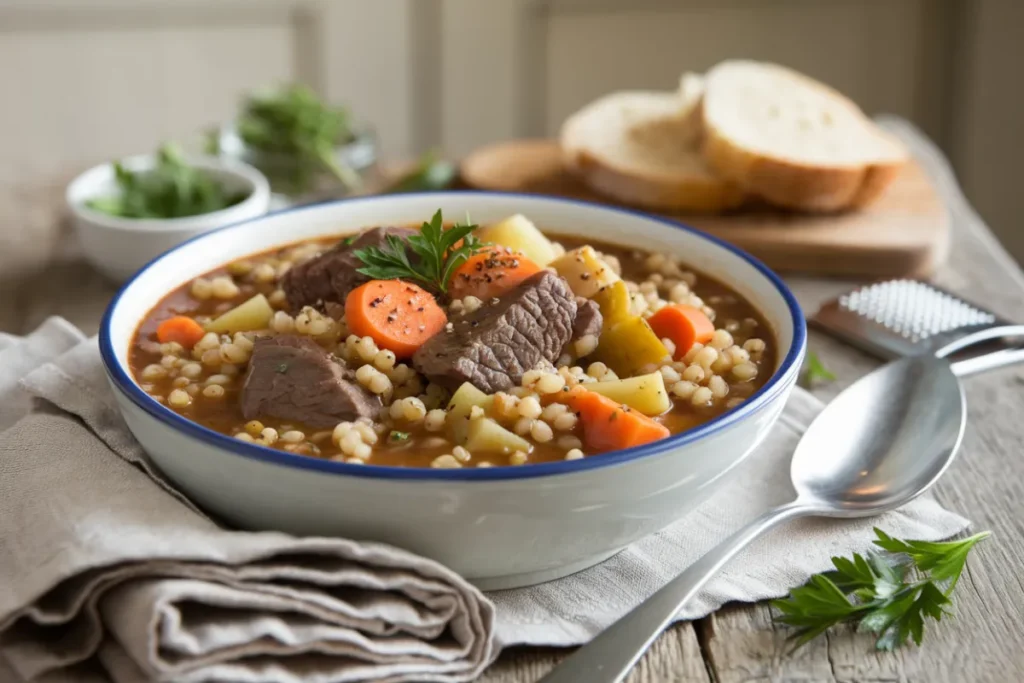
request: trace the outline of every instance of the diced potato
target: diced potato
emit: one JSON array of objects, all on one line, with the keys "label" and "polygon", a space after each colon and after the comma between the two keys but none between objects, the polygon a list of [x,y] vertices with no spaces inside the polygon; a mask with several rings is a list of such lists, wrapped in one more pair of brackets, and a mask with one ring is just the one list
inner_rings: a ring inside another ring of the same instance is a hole
[{"label": "diced potato", "polygon": [[464,445],[466,440],[470,423],[470,411],[474,406],[478,406],[487,412],[493,402],[493,396],[485,393],[468,382],[464,382],[450,399],[448,406],[449,415],[446,422],[449,427],[449,432],[452,439],[457,445]]},{"label": "diced potato", "polygon": [[550,242],[531,221],[521,214],[516,214],[497,223],[477,230],[477,235],[483,242],[490,242],[522,252],[539,266],[544,267],[554,260],[556,256],[554,248]]},{"label": "diced potato", "polygon": [[549,264],[560,275],[566,279],[571,289],[575,295],[586,298],[591,298],[603,287],[620,280],[619,276],[602,260],[598,256],[591,246],[586,245],[567,252],[562,256]]},{"label": "diced potato", "polygon": [[599,306],[603,321],[603,330],[607,330],[631,315],[631,298],[624,281],[618,280],[600,289],[592,298]]},{"label": "diced potato", "polygon": [[611,381],[597,382],[586,384],[585,388],[605,396],[649,416],[661,415],[670,409],[671,403],[665,387],[663,377],[660,372],[653,372],[649,374]]},{"label": "diced potato", "polygon": [[644,319],[639,316],[630,316],[602,333],[597,350],[593,354],[593,359],[606,363],[618,376],[633,376],[648,364],[660,362],[669,356],[668,350]]},{"label": "diced potato", "polygon": [[207,332],[224,333],[231,333],[258,330],[267,328],[273,315],[274,311],[263,294],[258,294],[206,324],[205,328]]},{"label": "diced potato", "polygon": [[492,454],[496,453],[509,455],[517,451],[530,452],[532,446],[528,441],[503,427],[491,418],[484,417],[469,421],[467,439],[464,446],[472,455],[483,454]]}]

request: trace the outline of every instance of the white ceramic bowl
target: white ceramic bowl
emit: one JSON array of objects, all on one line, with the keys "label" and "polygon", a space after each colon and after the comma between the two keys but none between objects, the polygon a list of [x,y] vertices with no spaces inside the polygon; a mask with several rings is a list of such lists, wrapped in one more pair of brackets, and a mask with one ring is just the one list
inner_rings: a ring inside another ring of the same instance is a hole
[{"label": "white ceramic bowl", "polygon": [[[121,218],[90,209],[84,202],[95,197],[116,195],[118,191],[112,164],[106,163],[87,170],[70,183],[66,192],[66,202],[73,215],[76,232],[85,257],[92,265],[109,278],[119,282],[124,281],[144,265],[163,252],[202,233],[263,215],[267,212],[270,201],[270,190],[266,178],[255,168],[237,161],[204,157],[189,159],[190,163],[205,171],[231,192],[245,192],[249,195],[238,204],[216,212],[166,220]],[[155,155],[141,155],[123,159],[122,164],[131,171],[151,170],[155,164]]]},{"label": "white ceramic bowl", "polygon": [[[105,365],[127,423],[157,466],[203,507],[241,527],[384,541],[439,560],[485,589],[523,586],[563,576],[604,560],[631,543],[670,524],[694,508],[761,442],[779,415],[797,376],[805,348],[805,322],[794,297],[775,274],[740,250],[679,224],[638,213],[569,200],[518,194],[445,192],[351,199],[281,212],[199,237],[158,258],[127,283],[108,308],[99,338]],[[693,430],[645,446],[578,460],[513,467],[450,469],[400,468],[347,464],[298,455],[241,442],[185,419],[142,392],[130,375],[127,361],[130,342],[139,320],[171,289],[225,262],[297,240],[355,231],[366,226],[420,223],[440,208],[450,217],[470,216],[480,224],[521,212],[546,230],[581,235],[684,257],[685,261],[731,285],[763,313],[774,330],[779,352],[778,368],[767,384],[737,408]]]}]

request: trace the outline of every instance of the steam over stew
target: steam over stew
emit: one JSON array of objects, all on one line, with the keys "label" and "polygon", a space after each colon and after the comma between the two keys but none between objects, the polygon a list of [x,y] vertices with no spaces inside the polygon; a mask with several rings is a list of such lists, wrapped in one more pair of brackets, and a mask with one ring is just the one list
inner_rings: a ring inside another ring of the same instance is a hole
[{"label": "steam over stew", "polygon": [[187,418],[235,438],[314,457],[383,465],[448,468],[516,465],[596,456],[609,451],[642,445],[694,427],[739,405],[761,386],[775,369],[773,334],[758,311],[729,288],[662,253],[628,249],[568,235],[546,236],[519,214],[493,225],[444,224],[440,212],[420,227],[375,227],[341,239],[303,242],[227,264],[170,293],[143,321],[133,342],[130,361],[136,379],[149,395]]}]

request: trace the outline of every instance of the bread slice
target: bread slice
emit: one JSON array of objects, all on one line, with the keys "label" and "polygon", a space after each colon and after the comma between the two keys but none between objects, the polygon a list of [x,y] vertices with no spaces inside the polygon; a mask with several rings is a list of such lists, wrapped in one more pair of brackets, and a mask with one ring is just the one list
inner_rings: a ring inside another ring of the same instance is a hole
[{"label": "bread slice", "polygon": [[663,212],[719,212],[738,206],[744,200],[744,193],[733,183],[725,181],[709,170],[700,154],[698,146],[700,117],[694,113],[699,110],[700,88],[695,88],[691,79],[688,96],[678,92],[627,91],[610,94],[588,105],[567,119],[562,127],[560,139],[564,163],[592,189],[606,196],[627,204]]},{"label": "bread slice", "polygon": [[704,158],[716,172],[774,204],[797,210],[827,212],[862,206],[881,194],[908,161],[908,153],[899,141],[875,125],[851,100],[827,86],[787,68],[767,63],[738,60],[719,63],[706,74],[702,106]]}]

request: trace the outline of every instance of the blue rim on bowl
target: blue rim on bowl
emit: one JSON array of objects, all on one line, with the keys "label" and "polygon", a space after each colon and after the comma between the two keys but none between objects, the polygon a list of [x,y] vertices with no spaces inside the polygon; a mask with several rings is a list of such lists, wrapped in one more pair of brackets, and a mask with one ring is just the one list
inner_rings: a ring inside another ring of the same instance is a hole
[{"label": "blue rim on bowl", "polygon": [[142,273],[192,242],[224,230],[229,230],[253,221],[287,213],[297,213],[335,204],[388,200],[386,196],[351,197],[285,209],[213,230],[186,241],[149,262],[122,286],[108,305],[101,324],[99,339],[101,356],[110,379],[137,407],[164,424],[199,440],[237,455],[276,465],[350,476],[389,479],[418,479],[480,481],[523,479],[565,474],[618,465],[643,457],[656,455],[709,436],[760,410],[783,389],[782,379],[789,374],[802,356],[806,342],[806,326],[804,316],[793,294],[777,275],[757,259],[736,247],[690,226],[635,210],[613,207],[593,202],[528,193],[463,190],[415,193],[419,195],[455,195],[490,196],[502,198],[524,198],[583,206],[651,220],[675,229],[692,233],[724,249],[747,262],[769,281],[786,302],[793,326],[793,340],[788,352],[768,382],[739,406],[697,427],[649,444],[576,460],[531,464],[527,466],[499,466],[488,468],[443,469],[351,464],[296,454],[245,442],[207,428],[180,415],[155,400],[143,391],[117,360],[111,333],[112,317],[120,299]]}]

